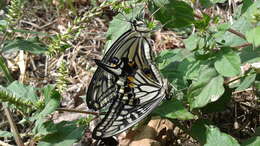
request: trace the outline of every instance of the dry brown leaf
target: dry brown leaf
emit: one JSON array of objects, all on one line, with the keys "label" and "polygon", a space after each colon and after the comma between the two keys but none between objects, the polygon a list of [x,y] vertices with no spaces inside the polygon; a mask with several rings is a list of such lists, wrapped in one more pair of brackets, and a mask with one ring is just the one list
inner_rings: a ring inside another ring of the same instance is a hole
[{"label": "dry brown leaf", "polygon": [[139,140],[131,142],[129,146],[163,146],[160,144],[161,143],[155,140],[149,139],[143,139]]},{"label": "dry brown leaf", "polygon": [[162,119],[159,117],[153,117],[150,121],[145,127],[136,129],[137,130],[129,131],[127,134],[124,138],[120,139],[119,140],[120,146],[126,146],[130,145],[131,146],[139,146],[137,145],[143,146],[162,145],[163,145],[172,138],[173,134],[173,125],[170,121],[166,119]]}]

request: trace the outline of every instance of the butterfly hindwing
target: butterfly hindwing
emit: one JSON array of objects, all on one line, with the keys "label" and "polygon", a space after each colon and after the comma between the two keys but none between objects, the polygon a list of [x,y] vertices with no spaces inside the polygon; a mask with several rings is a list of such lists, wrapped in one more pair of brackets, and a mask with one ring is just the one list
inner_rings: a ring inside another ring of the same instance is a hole
[{"label": "butterfly hindwing", "polygon": [[[134,98],[138,99],[139,97],[140,102],[137,104],[127,103],[123,103],[122,97],[123,95],[118,94],[120,95],[117,96],[121,96],[116,98],[110,108],[108,113],[106,115],[96,127],[93,132],[93,135],[99,136],[94,138],[103,137],[107,137],[112,136],[121,132],[129,128],[141,120],[149,114],[164,98],[166,90],[166,85],[162,85],[157,82],[155,82],[147,77],[139,70],[138,70],[135,77],[136,80],[132,81],[138,86],[133,89]],[[150,87],[152,88],[147,88]]]}]

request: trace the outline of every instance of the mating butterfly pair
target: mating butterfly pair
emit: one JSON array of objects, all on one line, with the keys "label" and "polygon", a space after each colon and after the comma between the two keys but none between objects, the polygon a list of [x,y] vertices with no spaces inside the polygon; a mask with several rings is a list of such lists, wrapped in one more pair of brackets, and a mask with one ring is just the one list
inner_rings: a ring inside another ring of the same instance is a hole
[{"label": "mating butterfly pair", "polygon": [[152,60],[152,49],[146,35],[148,31],[142,28],[144,23],[137,23],[137,21],[132,21],[132,28],[120,36],[112,45],[101,60],[95,60],[98,67],[90,83],[87,93],[87,104],[90,109],[105,112],[105,114],[101,116],[101,120],[93,130],[93,138],[98,139],[112,136],[122,132],[135,124],[144,118],[166,97],[167,88],[167,82],[161,77]]}]

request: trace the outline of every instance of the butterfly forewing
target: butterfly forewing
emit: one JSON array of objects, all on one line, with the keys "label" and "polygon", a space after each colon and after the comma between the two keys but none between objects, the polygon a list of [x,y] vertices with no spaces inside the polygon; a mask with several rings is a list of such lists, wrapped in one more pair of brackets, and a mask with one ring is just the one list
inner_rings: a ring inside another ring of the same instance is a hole
[{"label": "butterfly forewing", "polygon": [[[133,30],[129,30],[117,39],[109,49],[102,59],[102,63],[110,65],[110,59],[115,57],[117,58],[121,58],[125,57],[129,59],[130,61],[134,61],[139,69],[150,68],[149,64],[150,64],[151,47],[148,41],[143,35],[143,34]],[[102,98],[105,96],[101,96],[105,93],[109,93],[112,88],[116,89],[115,84],[116,77],[105,71],[102,68],[98,67],[91,80],[87,94],[87,103],[88,107],[95,110],[99,110],[102,106],[103,107],[109,106],[108,101],[109,101],[115,96],[111,94],[105,98]],[[156,79],[155,75],[153,78]],[[105,100],[107,101],[102,101]]]}]

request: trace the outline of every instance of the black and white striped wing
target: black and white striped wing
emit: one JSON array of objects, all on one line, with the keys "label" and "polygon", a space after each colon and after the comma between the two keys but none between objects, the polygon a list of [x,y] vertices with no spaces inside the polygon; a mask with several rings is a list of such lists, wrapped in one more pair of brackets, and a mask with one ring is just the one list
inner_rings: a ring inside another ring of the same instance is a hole
[{"label": "black and white striped wing", "polygon": [[[112,103],[107,114],[103,117],[101,121],[95,128],[93,132],[93,137],[97,139],[104,137],[109,137],[117,134],[122,132],[137,123],[148,115],[164,98],[166,95],[167,83],[159,77],[159,82],[153,80],[142,72],[143,71],[139,70],[135,74],[133,83],[135,86],[133,89],[133,98],[141,101],[137,104],[128,103],[124,102],[122,94],[117,94]],[[153,68],[153,73],[157,73],[157,71],[151,63],[152,70]]]},{"label": "black and white striped wing", "polygon": [[[110,59],[115,57],[118,58],[123,58],[123,57],[127,58],[131,61],[134,61],[139,69],[150,69],[151,57],[151,47],[147,39],[143,35],[143,33],[138,32],[134,30],[130,29],[118,38],[108,50],[101,61],[101,62],[105,64],[110,65]],[[116,91],[118,87],[115,84],[117,78],[100,67],[99,66],[93,76],[88,88],[86,100],[88,107],[95,110],[107,109],[111,104],[111,100],[116,97],[115,93],[112,91]],[[155,80],[157,80],[156,76],[151,77]]]}]

